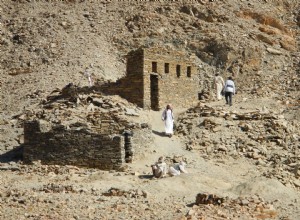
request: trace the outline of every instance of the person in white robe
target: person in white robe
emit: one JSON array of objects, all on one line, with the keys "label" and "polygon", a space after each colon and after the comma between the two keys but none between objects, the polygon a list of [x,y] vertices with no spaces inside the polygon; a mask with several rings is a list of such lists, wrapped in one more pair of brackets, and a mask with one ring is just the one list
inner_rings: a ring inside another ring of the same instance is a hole
[{"label": "person in white robe", "polygon": [[185,171],[185,166],[186,164],[182,161],[178,162],[180,163],[176,163],[171,166],[170,165],[169,171],[169,175],[172,176],[176,176],[181,174],[182,173],[187,173],[186,169]]},{"label": "person in white robe", "polygon": [[215,76],[214,81],[214,87],[216,90],[216,95],[218,100],[221,100],[222,98],[221,92],[222,92],[224,85],[224,81],[222,77],[217,73]]},{"label": "person in white robe", "polygon": [[87,68],[84,73],[84,74],[87,78],[89,83],[89,87],[92,87],[93,85],[92,75]]},{"label": "person in white robe", "polygon": [[165,134],[170,137],[172,137],[173,133],[174,118],[173,111],[170,104],[168,104],[162,114],[162,120],[164,121],[165,125]]}]

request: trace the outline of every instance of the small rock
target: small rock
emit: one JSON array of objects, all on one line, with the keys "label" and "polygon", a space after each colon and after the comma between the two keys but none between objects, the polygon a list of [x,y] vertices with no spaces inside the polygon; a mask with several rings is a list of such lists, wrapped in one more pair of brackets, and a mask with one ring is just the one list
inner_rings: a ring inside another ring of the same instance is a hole
[{"label": "small rock", "polygon": [[242,201],[241,199],[241,205],[243,205],[244,206],[249,204],[249,201],[247,199],[243,199]]}]

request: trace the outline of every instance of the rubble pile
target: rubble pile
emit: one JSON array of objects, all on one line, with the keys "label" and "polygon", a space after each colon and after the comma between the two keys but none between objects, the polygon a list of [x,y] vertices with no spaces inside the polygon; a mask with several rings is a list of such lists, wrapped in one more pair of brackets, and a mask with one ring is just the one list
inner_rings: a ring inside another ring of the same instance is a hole
[{"label": "rubble pile", "polygon": [[[0,217],[4,219],[13,219],[13,216],[18,216],[18,219],[83,219],[155,219],[158,215],[164,218],[170,217],[174,218],[179,216],[183,216],[183,212],[185,205],[184,201],[178,200],[175,205],[171,202],[165,203],[168,207],[167,210],[161,209],[161,201],[155,201],[147,191],[135,188],[126,190],[113,187],[108,190],[104,190],[86,185],[73,180],[67,183],[58,181],[62,176],[48,178],[48,183],[33,187],[30,185],[20,189],[6,184],[1,184],[0,189],[0,206],[6,206],[5,212],[0,209]],[[174,207],[180,212],[168,212]],[[145,218],[145,211],[148,216]],[[81,178],[90,176],[86,175]]]},{"label": "rubble pile", "polygon": [[236,199],[224,198],[211,194],[203,193],[199,193],[196,197],[196,202],[186,215],[186,219],[219,219],[217,218],[227,219],[277,219],[278,212],[274,209],[273,205],[265,201],[261,198],[257,196],[253,196],[248,198],[246,196],[245,198],[241,197]]},{"label": "rubble pile", "polygon": [[126,191],[119,189],[115,188],[111,188],[106,192],[102,193],[102,195],[107,196],[123,196],[127,198],[137,198],[142,197],[147,198],[149,195],[149,193],[145,191],[141,190],[132,190]]},{"label": "rubble pile", "polygon": [[290,185],[299,188],[299,177],[298,170],[300,155],[299,145],[300,135],[299,131],[300,127],[299,121],[294,120],[290,121],[286,119],[283,114],[269,111],[265,109],[253,111],[227,111],[219,107],[210,107],[200,103],[199,105],[186,111],[183,115],[180,116],[177,122],[177,134],[181,136],[185,139],[187,150],[199,151],[204,158],[217,158],[229,156],[234,157],[243,157],[248,158],[257,165],[270,168],[264,175],[268,177],[275,177],[286,185]]},{"label": "rubble pile", "polygon": [[[109,133],[119,131],[120,133],[126,129],[133,129],[140,126],[134,123],[130,123],[128,119],[129,116],[139,116],[138,111],[140,110],[133,105],[117,97],[107,96],[104,95],[100,92],[93,92],[92,89],[81,88],[69,83],[68,85],[61,90],[56,90],[52,92],[50,96],[47,97],[47,100],[43,100],[40,105],[25,112],[25,116],[20,114],[17,118],[27,120],[41,119],[54,124],[61,124],[72,130],[78,130],[81,128],[85,128],[100,133],[104,130],[109,130]],[[88,94],[84,94],[84,92],[88,92]]]},{"label": "rubble pile", "polygon": [[197,205],[202,204],[208,204],[219,205],[223,203],[224,202],[224,198],[222,198],[212,194],[200,193],[198,195],[197,193],[196,200],[195,204]]}]

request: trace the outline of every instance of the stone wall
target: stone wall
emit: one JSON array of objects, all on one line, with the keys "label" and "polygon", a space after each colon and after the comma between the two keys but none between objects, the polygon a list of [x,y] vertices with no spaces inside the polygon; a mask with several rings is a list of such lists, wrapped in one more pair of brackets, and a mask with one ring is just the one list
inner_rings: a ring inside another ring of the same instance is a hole
[{"label": "stone wall", "polygon": [[101,91],[107,94],[117,94],[124,98],[130,102],[134,103],[143,108],[143,99],[144,93],[143,80],[143,50],[131,51],[127,56],[127,60],[126,77],[122,78],[118,80],[114,83],[107,83],[101,86]]},{"label": "stone wall", "polygon": [[151,83],[151,75],[157,75],[158,79],[158,105],[156,110],[164,108],[166,104],[170,103],[174,106],[179,107],[186,107],[195,104],[198,100],[199,81],[197,75],[197,68],[194,63],[194,56],[189,57],[185,53],[177,51],[170,51],[160,48],[144,49],[144,83],[145,90],[144,99],[144,108],[150,108],[151,106]]},{"label": "stone wall", "polygon": [[160,110],[168,103],[172,103],[173,106],[180,107],[185,107],[190,106],[196,103],[198,99],[199,85],[199,81],[197,75],[197,68],[194,63],[194,57],[178,51],[171,51],[161,48],[145,48],[130,52],[127,57],[127,69],[126,76],[115,83],[108,83],[101,86],[101,90],[105,93],[112,94],[117,94],[131,102],[136,104],[141,107],[147,109]]},{"label": "stone wall", "polygon": [[124,137],[120,135],[112,135],[93,133],[86,129],[75,130],[68,130],[62,125],[53,126],[40,120],[36,121],[27,121],[24,125],[24,150],[23,157],[25,163],[30,163],[39,160],[44,164],[71,165],[86,167],[91,167],[106,170],[119,169],[124,162],[125,158]]}]

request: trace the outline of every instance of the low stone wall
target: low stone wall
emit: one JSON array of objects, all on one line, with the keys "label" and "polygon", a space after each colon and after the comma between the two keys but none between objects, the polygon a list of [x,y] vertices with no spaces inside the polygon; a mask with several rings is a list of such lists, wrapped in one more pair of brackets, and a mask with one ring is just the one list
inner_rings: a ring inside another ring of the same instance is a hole
[{"label": "low stone wall", "polygon": [[108,135],[92,133],[86,129],[76,130],[67,130],[63,125],[53,126],[38,120],[34,121],[27,121],[24,125],[24,150],[23,157],[25,163],[30,163],[39,160],[44,164],[71,165],[96,168],[107,170],[111,170],[120,168],[124,162],[125,158],[124,137],[120,135]]}]

